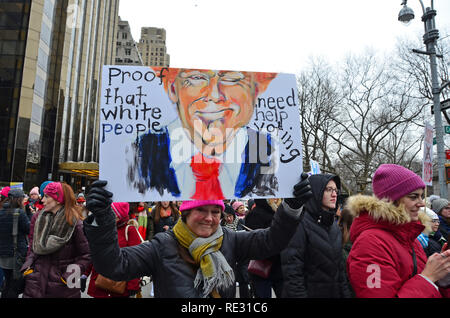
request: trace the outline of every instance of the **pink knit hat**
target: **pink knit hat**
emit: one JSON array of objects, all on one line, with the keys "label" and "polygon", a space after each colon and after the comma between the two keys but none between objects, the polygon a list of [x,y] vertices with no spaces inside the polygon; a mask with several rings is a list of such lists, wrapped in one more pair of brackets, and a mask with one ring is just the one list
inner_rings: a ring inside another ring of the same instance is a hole
[{"label": "pink knit hat", "polygon": [[372,186],[375,196],[380,199],[387,198],[393,201],[395,201],[412,192],[421,188],[425,188],[426,185],[420,177],[412,171],[402,166],[394,164],[381,164],[376,171],[372,180]]},{"label": "pink knit hat", "polygon": [[223,212],[225,208],[224,204],[222,200],[197,200],[193,201],[183,201],[183,202],[180,207],[180,212],[181,212],[202,206],[209,205],[217,205],[221,207]]},{"label": "pink knit hat", "polygon": [[8,192],[10,191],[10,187],[9,186],[5,186],[7,187],[2,188],[1,193],[2,196],[7,197],[8,197]]},{"label": "pink knit hat", "polygon": [[35,194],[39,195],[39,188],[37,187],[33,187],[30,192],[29,194],[31,195]]},{"label": "pink knit hat", "polygon": [[65,200],[64,198],[64,194],[62,186],[63,185],[59,182],[51,182],[46,186],[43,193],[51,197],[58,202],[62,204],[64,204]]},{"label": "pink knit hat", "polygon": [[232,206],[233,210],[234,210],[236,211],[239,207],[244,205],[242,202],[238,201],[237,201],[233,203]]},{"label": "pink knit hat", "polygon": [[128,219],[129,217],[129,203],[127,202],[113,202],[111,205],[112,209],[120,220],[124,221]]}]

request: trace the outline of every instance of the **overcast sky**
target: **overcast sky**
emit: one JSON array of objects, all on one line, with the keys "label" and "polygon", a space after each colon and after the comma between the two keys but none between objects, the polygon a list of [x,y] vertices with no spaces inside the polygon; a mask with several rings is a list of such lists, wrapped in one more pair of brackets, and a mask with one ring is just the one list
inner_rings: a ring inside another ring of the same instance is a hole
[{"label": "overcast sky", "polygon": [[[268,71],[298,74],[306,65],[310,56],[323,57],[333,63],[340,60],[348,53],[361,53],[365,48],[370,47],[382,52],[392,50],[398,37],[422,37],[425,28],[421,20],[422,12],[419,0],[408,0],[408,6],[414,10],[416,16],[409,26],[404,26],[397,20],[402,0],[227,0],[121,0],[119,11],[120,18],[129,22],[134,40],[139,42],[141,27],[155,27],[164,28],[167,33],[166,46],[171,58],[171,67],[180,67],[253,71]],[[450,0],[435,0],[436,22],[441,37],[450,36]],[[431,0],[423,0],[425,6],[430,6]]]}]

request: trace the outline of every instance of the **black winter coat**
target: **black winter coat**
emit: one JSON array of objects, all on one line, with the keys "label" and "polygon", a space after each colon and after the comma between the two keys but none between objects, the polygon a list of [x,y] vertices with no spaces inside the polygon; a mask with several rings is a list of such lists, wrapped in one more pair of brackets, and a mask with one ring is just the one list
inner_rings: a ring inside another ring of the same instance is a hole
[{"label": "black winter coat", "polygon": [[[6,203],[0,211],[0,257],[12,257],[14,254],[14,250],[12,233],[13,221],[13,210],[9,209],[9,203]],[[27,236],[30,230],[30,222],[24,210],[20,210],[20,214],[18,220],[18,236],[17,240],[18,250],[19,254],[25,257],[27,252],[28,247]]]},{"label": "black winter coat", "polygon": [[[275,212],[272,208],[268,203],[266,199],[254,199],[255,207],[247,215],[245,219],[245,225],[252,229],[262,229],[270,227],[274,217]],[[269,258],[272,262],[271,272],[269,278],[273,280],[282,280],[283,278],[281,268],[281,263],[280,254],[277,254]]]},{"label": "black winter coat", "polygon": [[[194,288],[194,280],[196,276],[196,269],[181,257],[181,253],[189,253],[179,245],[172,230],[155,235],[154,239],[136,246],[122,248],[118,247],[114,215],[112,211],[110,211],[96,219],[93,214],[86,219],[84,229],[89,242],[94,267],[99,273],[116,281],[129,280],[143,276],[153,276],[155,297],[172,298],[201,298],[201,291]],[[286,246],[294,233],[299,222],[299,218],[281,208],[274,220],[273,225],[270,229],[240,232],[236,232],[223,227],[223,241],[220,250],[230,266],[246,259],[263,259],[278,253]],[[234,297],[234,286],[228,290],[219,292],[222,297]],[[94,220],[99,226],[93,225]]]},{"label": "black winter coat", "polygon": [[314,196],[305,205],[305,214],[300,223],[296,233],[286,249],[282,252],[281,257],[284,282],[283,297],[294,298],[344,298],[351,297],[351,292],[346,280],[344,259],[342,253],[342,235],[338,225],[334,220],[335,211],[324,211],[321,207],[322,198],[326,185],[330,180],[334,180],[340,189],[340,181],[337,176],[320,174],[309,177]]}]

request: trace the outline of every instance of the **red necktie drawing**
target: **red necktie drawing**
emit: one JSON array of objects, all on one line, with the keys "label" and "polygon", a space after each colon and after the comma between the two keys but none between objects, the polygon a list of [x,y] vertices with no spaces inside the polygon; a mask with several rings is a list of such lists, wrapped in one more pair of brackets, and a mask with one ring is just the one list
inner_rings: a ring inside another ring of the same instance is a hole
[{"label": "red necktie drawing", "polygon": [[219,169],[222,163],[217,159],[204,157],[200,152],[191,158],[191,167],[196,181],[195,192],[191,199],[203,200],[207,199],[211,200],[212,199],[218,200],[219,199],[224,199],[224,198],[218,178],[219,174]]}]

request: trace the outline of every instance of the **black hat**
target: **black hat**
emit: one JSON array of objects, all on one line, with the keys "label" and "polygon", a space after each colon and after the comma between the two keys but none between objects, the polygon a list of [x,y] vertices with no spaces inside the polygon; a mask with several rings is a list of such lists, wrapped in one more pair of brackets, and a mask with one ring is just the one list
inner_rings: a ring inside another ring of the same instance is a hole
[{"label": "black hat", "polygon": [[8,197],[11,198],[24,198],[25,196],[24,191],[20,189],[10,189],[10,191],[8,193]]},{"label": "black hat", "polygon": [[224,213],[227,214],[229,214],[234,216],[236,215],[234,210],[230,205],[226,204],[225,205]]}]

